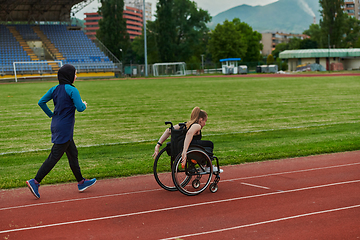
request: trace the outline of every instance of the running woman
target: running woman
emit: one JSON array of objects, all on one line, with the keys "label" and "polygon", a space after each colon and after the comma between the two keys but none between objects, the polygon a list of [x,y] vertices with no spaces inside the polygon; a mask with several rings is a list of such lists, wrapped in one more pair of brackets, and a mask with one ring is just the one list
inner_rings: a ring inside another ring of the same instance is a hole
[{"label": "running woman", "polygon": [[[51,152],[36,174],[35,178],[27,181],[26,182],[33,195],[38,199],[40,198],[39,189],[40,183],[43,179],[52,169],[62,157],[64,153],[66,153],[70,167],[78,183],[78,190],[81,192],[96,183],[96,178],[89,180],[83,178],[78,161],[78,151],[73,138],[75,119],[75,110],[82,112],[86,109],[87,105],[86,101],[82,101],[78,90],[73,84],[77,76],[75,67],[69,64],[66,64],[59,69],[58,74],[59,85],[53,87],[39,100],[38,104],[49,118],[52,118],[51,124],[52,142],[53,144]],[[47,104],[52,98],[54,105],[54,113],[50,110]]]}]

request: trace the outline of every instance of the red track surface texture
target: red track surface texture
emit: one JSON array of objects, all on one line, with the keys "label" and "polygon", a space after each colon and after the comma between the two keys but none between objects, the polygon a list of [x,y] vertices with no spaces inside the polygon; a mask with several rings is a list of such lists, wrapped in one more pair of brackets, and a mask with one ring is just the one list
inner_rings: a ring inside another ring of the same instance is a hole
[{"label": "red track surface texture", "polygon": [[177,192],[169,192],[162,189],[157,185],[152,175],[98,181],[95,185],[82,193],[78,193],[76,184],[49,185],[40,187],[41,198],[37,201],[27,188],[0,191],[0,239],[177,239],[348,239],[360,239],[360,151],[351,152],[238,165],[225,167],[220,180],[218,192],[213,194],[208,190],[197,196],[189,197]]}]

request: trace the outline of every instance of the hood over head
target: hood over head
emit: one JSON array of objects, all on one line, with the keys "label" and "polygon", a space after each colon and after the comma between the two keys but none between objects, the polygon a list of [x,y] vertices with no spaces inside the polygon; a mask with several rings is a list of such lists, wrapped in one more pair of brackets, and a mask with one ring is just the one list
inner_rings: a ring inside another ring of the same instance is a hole
[{"label": "hood over head", "polygon": [[69,64],[65,64],[60,68],[58,72],[58,76],[59,84],[68,84],[72,85],[74,81],[75,75],[76,70],[75,67]]}]

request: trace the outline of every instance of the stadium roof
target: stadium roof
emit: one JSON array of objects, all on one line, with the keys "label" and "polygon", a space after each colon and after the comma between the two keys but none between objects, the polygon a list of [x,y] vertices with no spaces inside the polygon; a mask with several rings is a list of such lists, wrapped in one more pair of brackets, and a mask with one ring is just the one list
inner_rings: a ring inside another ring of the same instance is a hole
[{"label": "stadium roof", "polygon": [[314,49],[294,50],[286,50],[280,53],[279,56],[281,59],[298,58],[311,58],[332,57],[339,57],[343,58],[352,57],[356,57],[360,56],[360,48],[351,48],[347,49]]},{"label": "stadium roof", "polygon": [[71,9],[74,5],[79,3],[84,0],[0,0],[0,22],[11,22],[24,21],[28,22],[41,21],[70,21],[70,17]]}]

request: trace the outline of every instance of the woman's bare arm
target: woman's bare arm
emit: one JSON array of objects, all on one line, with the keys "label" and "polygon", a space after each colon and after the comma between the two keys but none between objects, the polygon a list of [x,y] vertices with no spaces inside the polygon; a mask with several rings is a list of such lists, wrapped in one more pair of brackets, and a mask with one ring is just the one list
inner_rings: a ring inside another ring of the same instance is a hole
[{"label": "woman's bare arm", "polygon": [[184,169],[185,165],[187,156],[186,155],[187,151],[192,140],[194,135],[201,130],[201,126],[198,124],[193,124],[187,132],[184,142],[184,144],[182,154],[182,166]]}]

